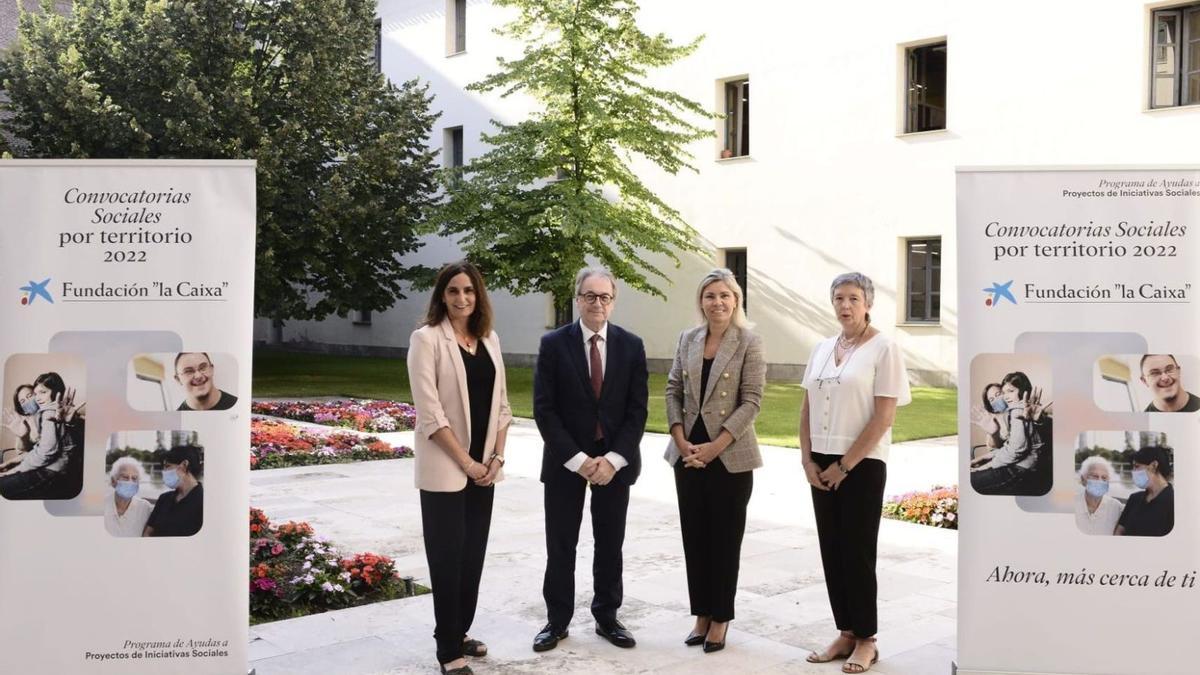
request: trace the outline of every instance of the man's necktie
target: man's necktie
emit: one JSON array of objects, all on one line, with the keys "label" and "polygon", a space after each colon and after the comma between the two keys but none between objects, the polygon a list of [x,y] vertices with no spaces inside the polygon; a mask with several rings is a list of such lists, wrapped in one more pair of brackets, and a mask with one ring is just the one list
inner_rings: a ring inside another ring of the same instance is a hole
[{"label": "man's necktie", "polygon": [[[590,339],[590,371],[592,388],[595,398],[599,400],[602,388],[604,374],[602,362],[598,344],[601,338],[599,334],[594,334]],[[603,431],[597,418],[595,438],[598,440],[603,438]]]}]

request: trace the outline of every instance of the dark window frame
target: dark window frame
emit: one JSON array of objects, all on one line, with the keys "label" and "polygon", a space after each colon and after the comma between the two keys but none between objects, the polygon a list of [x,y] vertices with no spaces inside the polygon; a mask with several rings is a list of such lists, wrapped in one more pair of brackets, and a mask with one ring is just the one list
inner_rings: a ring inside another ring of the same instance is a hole
[{"label": "dark window frame", "polygon": [[725,115],[722,132],[722,149],[719,157],[724,159],[750,156],[750,79],[747,75],[722,81],[723,110]]},{"label": "dark window frame", "polygon": [[449,127],[445,127],[443,137],[443,164],[446,169],[461,169],[465,163],[464,156],[464,140],[463,125]]},{"label": "dark window frame", "polygon": [[[1148,65],[1148,109],[1160,109],[1200,105],[1200,59],[1193,55],[1193,51],[1200,51],[1200,3],[1196,2],[1154,9],[1151,14]],[[1169,96],[1169,101],[1161,102],[1157,98],[1159,80],[1168,80],[1169,91],[1161,92]],[[1189,77],[1195,79],[1197,85],[1194,91],[1188,88]],[[1189,70],[1188,63],[1193,60],[1197,60],[1197,67]],[[1160,68],[1165,72],[1158,72]]]},{"label": "dark window frame", "polygon": [[[904,282],[905,296],[905,323],[939,324],[941,304],[942,237],[913,237],[905,240],[904,259],[905,278]],[[924,246],[926,258],[923,266],[913,266],[912,261],[915,246]],[[914,312],[914,296],[920,296],[922,309],[919,314]],[[923,289],[914,291],[914,281],[919,277],[923,284]]]},{"label": "dark window frame", "polygon": [[947,40],[908,46],[905,50],[905,107],[904,134],[946,130],[947,126]]},{"label": "dark window frame", "polygon": [[744,311],[748,313],[748,256],[746,248],[730,248],[724,250],[724,266],[732,272],[742,290],[742,306]]},{"label": "dark window frame", "polygon": [[376,18],[374,22],[374,50],[373,55],[376,74],[382,72],[382,19]]}]

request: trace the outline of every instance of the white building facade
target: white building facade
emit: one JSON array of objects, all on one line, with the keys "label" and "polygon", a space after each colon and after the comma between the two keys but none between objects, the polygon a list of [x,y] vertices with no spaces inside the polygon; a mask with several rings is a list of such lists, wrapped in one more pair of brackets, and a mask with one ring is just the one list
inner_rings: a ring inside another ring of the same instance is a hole
[{"label": "white building facade", "polygon": [[[634,164],[647,186],[679,211],[701,235],[707,256],[685,255],[678,270],[664,260],[672,281],[665,301],[621,287],[612,320],[642,336],[658,370],[670,362],[679,332],[697,321],[695,284],[714,265],[744,271],[748,315],[762,335],[774,379],[798,378],[814,343],[838,330],[829,303],[829,282],[842,271],[860,271],[873,278],[877,292],[871,320],[903,346],[914,381],[940,385],[956,384],[957,315],[954,170],[957,165],[1128,165],[1195,164],[1200,141],[1200,86],[1200,4],[1016,0],[1006,3],[866,0],[858,4],[761,1],[642,0],[641,25],[648,33],[663,32],[679,42],[706,35],[697,53],[652,75],[652,80],[726,115],[712,123],[714,138],[690,146],[698,171],[671,176],[646,163]],[[512,12],[477,0],[382,0],[379,4],[381,69],[395,82],[416,77],[428,83],[440,116],[430,142],[449,163],[481,154],[480,132],[490,131],[489,120],[516,121],[529,111],[529,101],[467,92],[464,87],[496,69],[496,56],[519,54],[520,47],[492,33]],[[332,351],[387,353],[404,348],[429,299],[421,291],[382,313],[285,324],[282,339]],[[493,294],[499,332],[509,364],[528,364],[554,318],[549,297]],[[435,266],[460,257],[455,242],[433,237],[410,261]],[[257,335],[265,340],[271,327],[260,320]],[[963,302],[983,302],[983,293],[962,298]]]}]

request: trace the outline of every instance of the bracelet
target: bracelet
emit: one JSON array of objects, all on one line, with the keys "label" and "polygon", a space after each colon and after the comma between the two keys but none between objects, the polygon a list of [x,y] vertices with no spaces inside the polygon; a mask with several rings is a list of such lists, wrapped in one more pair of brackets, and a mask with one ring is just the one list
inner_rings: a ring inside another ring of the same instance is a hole
[{"label": "bracelet", "polygon": [[505,463],[505,458],[500,454],[493,454],[491,459],[499,462],[501,467],[503,467]]},{"label": "bracelet", "polygon": [[469,473],[470,468],[477,463],[476,461],[472,459],[463,469],[464,473]]},{"label": "bracelet", "polygon": [[844,475],[848,475],[849,471],[842,463],[840,458],[835,462],[838,468]]}]

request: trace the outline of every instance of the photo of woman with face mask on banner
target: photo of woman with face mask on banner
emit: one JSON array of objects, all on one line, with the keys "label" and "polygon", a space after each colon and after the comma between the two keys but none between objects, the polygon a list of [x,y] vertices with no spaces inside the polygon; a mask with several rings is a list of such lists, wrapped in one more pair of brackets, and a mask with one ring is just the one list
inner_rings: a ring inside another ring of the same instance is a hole
[{"label": "photo of woman with face mask on banner", "polygon": [[108,475],[113,491],[112,498],[105,501],[104,521],[106,529],[111,535],[119,537],[140,537],[154,506],[143,497],[137,496],[146,472],[139,461],[127,455],[117,459],[112,465]]},{"label": "photo of woman with face mask on banner", "polygon": [[[10,441],[2,444],[3,463],[0,467],[0,496],[12,500],[71,499],[78,494],[82,486],[85,402],[77,401],[78,390],[67,383],[79,384],[74,378],[82,379],[82,368],[74,369],[71,358],[58,355],[19,355],[11,358],[6,366],[6,382],[17,382],[12,387],[12,409],[5,405],[3,438]],[[23,376],[47,365],[53,359],[65,367],[66,377],[58,371],[44,371],[25,381]]]},{"label": "photo of woman with face mask on banner", "polygon": [[[972,366],[972,381],[987,381],[981,389],[983,406],[974,405],[971,412],[973,426],[971,444],[971,485],[979,494],[998,495],[1042,495],[1049,491],[1052,481],[1052,403],[1049,399],[1049,366],[1033,355],[995,355],[978,356]],[[1006,371],[997,383],[994,378],[1001,370]],[[1025,370],[1035,374],[1032,378]]]},{"label": "photo of woman with face mask on banner", "polygon": [[1166,433],[1151,431],[1088,431],[1080,434],[1075,453],[1075,463],[1078,468],[1080,490],[1074,501],[1076,524],[1084,534],[1105,536],[1164,536],[1174,528],[1173,452],[1167,444]]},{"label": "photo of woman with face mask on banner", "polygon": [[203,527],[203,473],[204,451],[196,432],[175,430],[117,432],[110,435],[106,456],[107,478],[113,490],[105,502],[105,526],[109,534],[118,537],[159,537],[192,536]]}]

